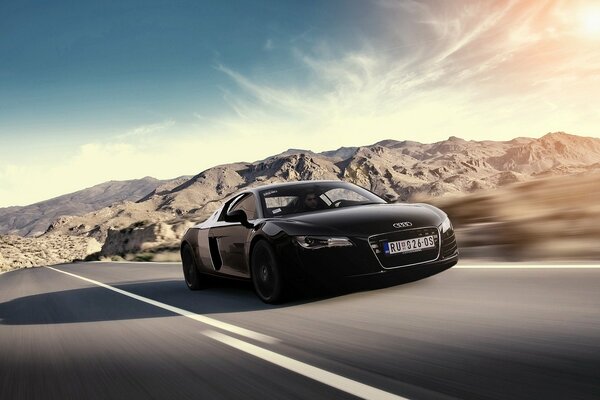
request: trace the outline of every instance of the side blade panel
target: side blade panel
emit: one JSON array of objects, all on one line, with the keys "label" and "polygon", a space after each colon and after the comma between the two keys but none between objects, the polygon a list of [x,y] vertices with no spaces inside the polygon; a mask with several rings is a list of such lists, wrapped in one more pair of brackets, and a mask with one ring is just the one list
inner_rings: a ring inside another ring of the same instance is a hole
[{"label": "side blade panel", "polygon": [[[211,255],[211,251],[213,246],[210,246],[209,237],[209,229],[200,229],[198,232],[198,244],[200,268],[208,271],[212,271],[219,270],[213,265],[213,261]],[[216,251],[216,255],[220,258],[218,255],[218,251]]]}]

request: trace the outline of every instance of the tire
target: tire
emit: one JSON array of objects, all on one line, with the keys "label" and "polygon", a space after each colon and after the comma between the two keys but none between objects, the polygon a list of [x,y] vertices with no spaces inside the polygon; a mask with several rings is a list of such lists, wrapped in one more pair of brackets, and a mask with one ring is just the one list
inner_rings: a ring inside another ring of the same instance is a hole
[{"label": "tire", "polygon": [[206,287],[206,279],[198,270],[193,253],[192,249],[189,245],[185,245],[182,249],[181,254],[183,271],[185,282],[187,286],[190,290],[198,290]]},{"label": "tire", "polygon": [[251,272],[253,285],[256,293],[261,300],[268,304],[277,304],[283,302],[284,298],[284,281],[281,269],[274,251],[270,245],[265,241],[261,240],[254,246],[251,257]]}]

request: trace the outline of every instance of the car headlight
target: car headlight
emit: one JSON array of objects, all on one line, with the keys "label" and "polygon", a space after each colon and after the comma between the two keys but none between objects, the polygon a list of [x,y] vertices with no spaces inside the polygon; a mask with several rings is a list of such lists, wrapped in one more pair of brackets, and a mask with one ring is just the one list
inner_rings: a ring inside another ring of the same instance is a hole
[{"label": "car headlight", "polygon": [[450,220],[447,216],[439,227],[442,233],[444,233],[449,230],[452,229],[452,225]]},{"label": "car headlight", "polygon": [[299,245],[304,248],[309,249],[331,248],[334,247],[344,247],[353,246],[353,244],[348,238],[344,237],[333,237],[311,236],[296,236],[294,238]]}]

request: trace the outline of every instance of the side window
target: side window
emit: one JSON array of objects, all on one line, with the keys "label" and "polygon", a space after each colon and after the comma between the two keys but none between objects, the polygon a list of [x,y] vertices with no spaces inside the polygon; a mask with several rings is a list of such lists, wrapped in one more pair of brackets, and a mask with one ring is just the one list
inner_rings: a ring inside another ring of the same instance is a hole
[{"label": "side window", "polygon": [[234,203],[232,207],[230,207],[230,211],[238,210],[239,209],[244,210],[249,220],[257,219],[256,212],[256,202],[255,197],[251,194],[247,194],[249,195],[245,196],[240,200]]}]

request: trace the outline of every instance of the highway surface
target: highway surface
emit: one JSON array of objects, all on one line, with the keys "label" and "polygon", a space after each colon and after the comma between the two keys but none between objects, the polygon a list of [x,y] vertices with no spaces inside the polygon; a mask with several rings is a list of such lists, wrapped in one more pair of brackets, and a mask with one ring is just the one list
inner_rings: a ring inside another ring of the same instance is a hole
[{"label": "highway surface", "polygon": [[280,306],[269,306],[260,302],[246,283],[224,282],[204,291],[191,292],[184,286],[179,264],[127,263],[81,263],[15,271],[0,275],[0,399],[354,399],[600,399],[600,268],[454,268],[419,282],[368,291],[308,298]]}]

